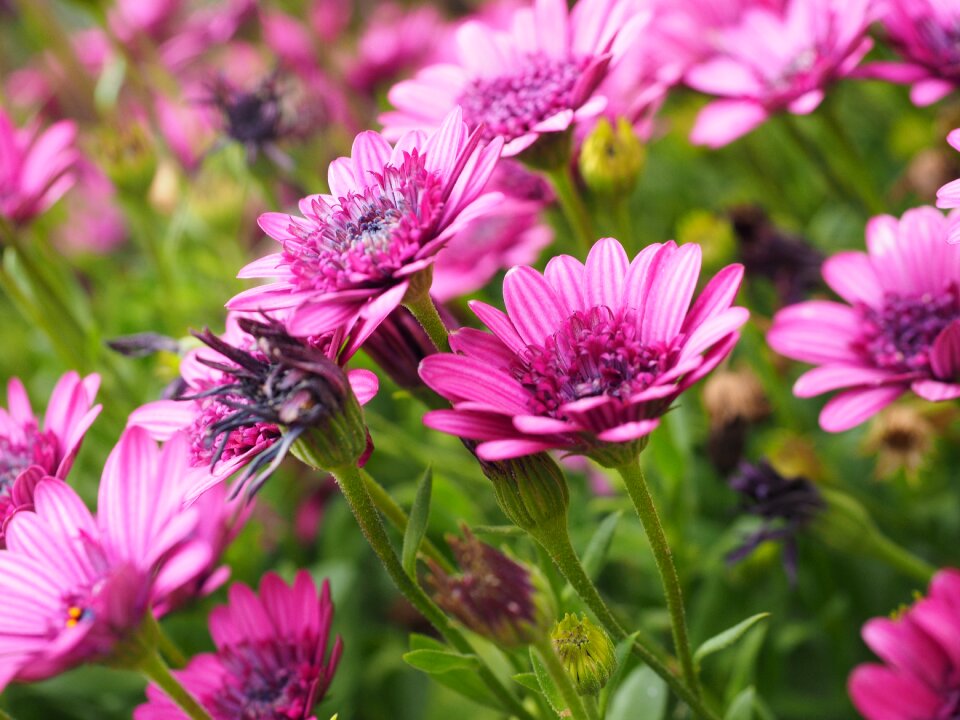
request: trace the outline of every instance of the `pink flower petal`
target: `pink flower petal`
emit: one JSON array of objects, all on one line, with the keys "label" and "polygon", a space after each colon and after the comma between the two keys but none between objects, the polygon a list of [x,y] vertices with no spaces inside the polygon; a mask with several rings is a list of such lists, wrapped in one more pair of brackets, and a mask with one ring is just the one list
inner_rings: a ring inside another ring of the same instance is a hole
[{"label": "pink flower petal", "polygon": [[883,307],[884,292],[868,255],[861,252],[840,252],[825,261],[822,268],[823,278],[833,291],[850,304],[861,302],[876,308]]},{"label": "pink flower petal", "polygon": [[762,105],[745,100],[718,100],[709,104],[701,110],[690,136],[690,141],[694,144],[717,148],[724,146],[753,130],[767,119],[768,114]]},{"label": "pink flower petal", "polygon": [[508,439],[483,442],[477,448],[477,454],[481,459],[489,461],[504,460],[539,453],[559,446],[555,443],[525,439]]},{"label": "pink flower petal", "polygon": [[820,426],[828,432],[841,432],[852,428],[862,423],[899,398],[905,390],[903,386],[893,385],[867,389],[856,389],[841,393],[830,400],[822,410],[819,418]]},{"label": "pink flower petal", "polygon": [[539,273],[527,266],[518,266],[513,268],[506,274],[503,285],[503,295],[509,317],[520,336],[528,344],[541,345],[545,339],[555,334],[567,316],[566,308],[550,286]]},{"label": "pink flower petal", "polygon": [[799,377],[793,387],[793,394],[801,398],[809,398],[827,392],[843,388],[878,385],[891,382],[895,377],[891,371],[861,366],[835,365],[825,365],[808,371]]},{"label": "pink flower petal", "polygon": [[[585,293],[586,307],[604,306],[616,313],[623,305],[625,277],[629,266],[629,259],[621,244],[613,238],[602,238],[595,243],[587,256],[585,268]],[[566,314],[575,309],[571,307]]]},{"label": "pink flower petal", "polygon": [[960,320],[954,320],[936,338],[931,349],[930,358],[931,369],[936,377],[945,380],[960,380]]}]

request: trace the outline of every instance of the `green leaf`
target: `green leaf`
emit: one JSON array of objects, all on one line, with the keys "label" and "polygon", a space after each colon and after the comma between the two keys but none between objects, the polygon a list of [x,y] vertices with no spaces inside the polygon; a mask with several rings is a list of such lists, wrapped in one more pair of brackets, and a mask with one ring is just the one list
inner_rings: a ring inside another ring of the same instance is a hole
[{"label": "green leaf", "polygon": [[[432,680],[477,703],[498,711],[502,711],[502,705],[492,694],[477,674],[474,665],[467,669],[452,669],[446,672],[430,674]],[[446,645],[434,638],[416,633],[411,633],[409,640],[411,652],[406,655],[413,655],[420,652],[434,652],[447,655],[457,655],[447,649]],[[413,661],[417,663],[422,656],[416,656]]]},{"label": "green leaf", "polygon": [[618,510],[605,518],[599,525],[592,537],[582,557],[582,562],[585,572],[592,580],[596,580],[605,561],[617,526],[624,512]]},{"label": "green leaf", "polygon": [[750,686],[745,689],[733,700],[724,716],[724,720],[753,720],[754,715],[753,710],[755,699],[755,690],[753,686]]},{"label": "green leaf", "polygon": [[405,662],[413,667],[429,674],[440,674],[449,672],[453,670],[477,670],[480,665],[478,658],[474,655],[465,655],[449,651],[431,650],[424,649],[422,650],[415,650],[405,653],[402,657]]},{"label": "green leaf", "polygon": [[404,536],[402,551],[402,565],[407,574],[414,578],[416,572],[416,560],[420,545],[426,531],[430,512],[430,503],[432,488],[432,467],[428,467],[419,484]]},{"label": "green leaf", "polygon": [[665,681],[646,665],[634,670],[617,689],[612,698],[606,716],[607,720],[663,720],[667,709],[668,691]]},{"label": "green leaf", "polygon": [[694,653],[694,661],[698,666],[703,658],[729,647],[739,641],[749,629],[758,623],[770,617],[770,613],[760,613],[749,618],[705,641]]},{"label": "green leaf", "polygon": [[512,679],[526,688],[537,692],[541,692],[541,688],[539,682],[535,673],[529,672],[531,673],[520,673],[512,676]]},{"label": "green leaf", "polygon": [[530,659],[540,690],[551,706],[558,714],[565,710],[567,706],[560,693],[542,662],[535,652],[533,648],[530,648]]}]

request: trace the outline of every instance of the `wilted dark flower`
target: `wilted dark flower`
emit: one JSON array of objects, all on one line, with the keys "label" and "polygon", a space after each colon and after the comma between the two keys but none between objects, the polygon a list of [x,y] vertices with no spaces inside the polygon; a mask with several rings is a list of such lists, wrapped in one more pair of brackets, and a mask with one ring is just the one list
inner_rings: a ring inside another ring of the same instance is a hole
[{"label": "wilted dark flower", "polygon": [[[244,477],[250,477],[266,466],[266,471],[254,480],[248,492],[254,493],[300,437],[311,428],[327,430],[341,417],[351,416],[342,430],[354,430],[353,426],[364,427],[357,402],[346,374],[327,354],[322,347],[288,335],[282,324],[275,321],[261,322],[241,317],[238,322],[241,329],[256,340],[257,351],[250,352],[229,344],[207,329],[194,335],[228,360],[229,364],[200,357],[199,362],[232,378],[233,382],[216,386],[205,392],[181,399],[213,397],[232,411],[208,428],[208,442],[216,447],[212,462],[219,460],[233,431],[263,423],[279,426],[285,430],[280,441],[259,454],[248,467]],[[359,445],[354,431],[349,438],[337,432],[343,452],[355,461],[364,453],[367,445],[366,432],[363,428]]]},{"label": "wilted dark flower", "polygon": [[552,618],[544,593],[538,589],[531,569],[515,561],[495,548],[479,540],[464,526],[464,539],[447,538],[462,573],[457,576],[447,575],[436,563],[430,562],[432,574],[429,579],[435,589],[434,598],[438,605],[472,630],[508,648],[525,645],[544,635]]},{"label": "wilted dark flower", "polygon": [[913,478],[932,448],[937,429],[932,421],[925,416],[918,408],[908,405],[894,405],[885,409],[872,421],[865,445],[866,449],[877,456],[876,473],[879,478],[889,477],[902,468],[909,478]]},{"label": "wilted dark flower", "polygon": [[144,357],[159,352],[180,353],[180,344],[173,338],[152,332],[144,332],[112,338],[106,341],[107,346],[124,356],[131,357]]},{"label": "wilted dark flower", "polygon": [[708,379],[704,386],[702,398],[710,423],[707,452],[711,462],[718,471],[725,474],[731,472],[741,460],[749,426],[769,415],[770,408],[762,386],[754,373],[747,366],[739,369],[718,371]]},{"label": "wilted dark flower", "polygon": [[827,507],[814,483],[803,477],[784,478],[765,459],[755,464],[741,463],[739,470],[729,481],[730,487],[742,495],[741,510],[745,513],[758,516],[764,521],[762,527],[745,538],[741,546],[726,556],[730,563],[742,560],[762,543],[769,540],[782,541],[784,550],[783,558],[784,566],[791,583],[796,580],[797,553],[795,535]]},{"label": "wilted dark flower", "polygon": [[782,305],[792,304],[805,298],[808,293],[820,285],[820,267],[825,257],[801,237],[783,232],[774,225],[761,208],[754,206],[743,206],[732,210],[730,216],[738,243],[740,259],[744,265],[747,278],[756,277],[765,277],[773,284]]}]

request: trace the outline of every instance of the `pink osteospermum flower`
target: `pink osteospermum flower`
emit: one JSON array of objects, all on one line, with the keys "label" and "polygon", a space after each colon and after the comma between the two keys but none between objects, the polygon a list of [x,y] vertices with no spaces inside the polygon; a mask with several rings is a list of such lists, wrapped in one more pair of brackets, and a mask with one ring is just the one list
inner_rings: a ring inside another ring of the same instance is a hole
[{"label": "pink osteospermum flower", "polygon": [[[142,406],[129,415],[128,424],[146,428],[157,441],[165,441],[182,431],[190,438],[189,483],[192,488],[189,497],[198,497],[245,468],[256,470],[271,461],[283,436],[280,426],[273,422],[254,420],[234,426],[229,420],[237,410],[236,403],[242,400],[239,389],[236,394],[224,393],[222,389],[236,387],[237,377],[228,370],[241,370],[240,366],[211,347],[202,347],[188,352],[179,369],[186,386],[179,400],[159,400]],[[358,346],[358,339],[341,328],[334,332],[308,339],[307,344],[320,355],[345,364]],[[264,362],[269,361],[257,344],[257,339],[240,327],[240,314],[233,313],[228,316],[226,331],[220,339],[227,345]],[[378,391],[377,377],[368,370],[354,369],[346,373],[352,389],[361,404],[368,402]]]},{"label": "pink osteospermum flower", "polygon": [[[960,178],[947,184],[938,190],[937,195],[937,207],[945,209],[956,208],[960,208]],[[948,242],[956,244],[960,242],[960,224],[951,224],[948,236]],[[960,129],[955,129],[948,135],[947,140],[954,149],[960,151]]]},{"label": "pink osteospermum flower", "polygon": [[870,663],[858,665],[850,676],[848,687],[853,704],[866,720],[931,720],[953,718],[960,714],[960,656],[956,641],[960,628],[960,571],[945,568],[936,574],[930,584],[928,595],[918,600],[895,618],[873,618],[863,626],[862,635],[867,645],[883,660],[884,664]]},{"label": "pink osteospermum flower", "polygon": [[648,17],[635,13],[631,0],[580,0],[570,12],[564,0],[536,0],[533,6],[515,11],[509,31],[501,31],[480,22],[467,22],[456,32],[460,63],[431,65],[410,80],[394,85],[388,96],[396,110],[380,116],[388,137],[396,137],[409,129],[436,127],[452,107],[462,106],[465,120],[472,130],[481,126],[487,138],[504,138],[503,156],[514,156],[532,145],[542,134],[563,132],[580,120],[597,116],[605,107],[606,99],[594,93],[612,63],[620,58]]},{"label": "pink osteospermum flower", "polygon": [[820,416],[820,426],[835,433],[858,425],[910,390],[928,401],[940,401],[960,397],[960,248],[945,242],[950,230],[960,223],[960,212],[947,217],[930,206],[907,211],[900,220],[886,215],[872,218],[866,228],[867,252],[839,252],[824,263],[822,273],[827,284],[848,304],[819,300],[790,305],[776,315],[766,340],[779,354],[819,366],[802,375],[794,386],[794,394],[804,398],[836,390],[843,390],[826,404]]},{"label": "pink osteospermum flower", "polygon": [[557,448],[591,456],[608,444],[629,443],[647,436],[659,423],[659,417],[682,392],[714,368],[731,351],[748,316],[746,309],[731,306],[742,277],[742,266],[732,265],[717,274],[691,306],[699,274],[701,253],[699,245],[654,244],[629,261],[623,247],[611,237],[597,241],[585,264],[565,254],[551,259],[543,276],[529,267],[513,267],[504,280],[505,313],[478,301],[470,306],[494,335],[466,328],[451,336],[451,347],[458,353],[427,356],[420,367],[423,381],[453,404],[453,409],[430,412],[424,419],[429,427],[480,442],[476,450],[482,459],[499,460]]},{"label": "pink osteospermum flower", "polygon": [[469,134],[458,109],[449,114],[440,129],[429,135],[413,130],[392,147],[380,134],[366,130],[355,138],[351,157],[338,159],[329,166],[330,195],[315,195],[300,200],[301,217],[269,212],[259,218],[260,227],[283,246],[282,252],[255,261],[240,272],[240,277],[277,278],[274,283],[243,292],[227,304],[232,310],[290,310],[285,323],[292,334],[302,336],[316,335],[359,321],[358,334],[365,336],[403,301],[414,275],[432,265],[438,252],[471,220],[485,213],[499,201],[499,194],[481,195],[500,155],[500,139],[481,148],[478,133]]},{"label": "pink osteospermum flower", "polygon": [[15,223],[24,223],[42,213],[57,201],[74,183],[72,168],[80,156],[74,146],[77,133],[76,123],[69,121],[59,121],[40,133],[37,127],[17,129],[0,107],[0,215]]},{"label": "pink osteospermum flower", "polygon": [[[338,637],[328,655],[327,650],[334,610],[327,580],[318,596],[314,582],[306,571],[299,571],[292,586],[285,584],[275,573],[268,573],[261,582],[259,596],[246,586],[239,584],[231,586],[228,605],[215,608],[210,616],[210,629],[218,651],[197,655],[184,669],[173,673],[215,720],[234,720],[238,718],[282,718],[290,720],[315,720],[311,710],[323,697],[331,682],[342,652],[342,642]],[[157,687],[150,685],[147,690],[148,702],[134,711],[134,720],[185,720],[188,716]]]},{"label": "pink osteospermum flower", "polygon": [[918,106],[929,105],[945,97],[960,85],[960,6],[948,0],[883,0],[877,4],[882,13],[881,18],[888,40],[906,62],[875,62],[864,66],[858,75],[886,80],[891,82],[911,84],[910,98]]},{"label": "pink osteospermum flower", "polygon": [[3,544],[6,524],[16,509],[32,504],[32,490],[38,480],[46,476],[66,478],[86,433],[102,408],[93,404],[101,380],[96,373],[83,378],[71,371],[60,378],[51,394],[42,425],[34,413],[24,387],[19,379],[13,377],[8,384],[7,409],[0,408],[0,548]]},{"label": "pink osteospermum flower", "polygon": [[739,25],[722,30],[716,40],[717,51],[711,58],[687,71],[684,81],[693,88],[721,98],[707,105],[699,115],[690,137],[692,142],[713,147],[723,146],[754,129],[774,113],[785,111],[795,114],[808,114],[817,108],[823,99],[825,87],[836,78],[849,74],[871,47],[872,42],[866,35],[870,0],[789,0],[782,14],[763,8],[750,9],[743,17]]},{"label": "pink osteospermum flower", "polygon": [[198,573],[210,561],[205,547],[187,541],[197,521],[196,510],[182,508],[182,473],[188,449],[183,438],[170,442],[160,451],[142,428],[126,429],[106,462],[99,490],[97,516],[93,517],[74,490],[57,477],[40,480],[34,490],[34,512],[17,512],[7,525],[7,549],[0,551],[0,576],[4,577],[0,606],[0,690],[12,680],[33,681],[53,676],[81,663],[108,659],[116,645],[137,631],[151,603]]}]

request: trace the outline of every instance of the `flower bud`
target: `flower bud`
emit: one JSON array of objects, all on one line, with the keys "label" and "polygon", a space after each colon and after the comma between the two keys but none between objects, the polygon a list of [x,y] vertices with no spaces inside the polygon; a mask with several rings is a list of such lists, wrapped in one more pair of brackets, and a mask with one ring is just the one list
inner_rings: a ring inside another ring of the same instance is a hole
[{"label": "flower bud", "polygon": [[584,141],[579,158],[580,173],[590,190],[598,194],[611,195],[629,193],[635,185],[643,166],[645,152],[641,142],[626,119],[618,118],[615,130],[607,118],[600,118],[593,130]]},{"label": "flower bud", "polygon": [[483,472],[492,482],[497,503],[509,520],[533,536],[558,530],[565,532],[569,502],[569,493],[564,475],[554,460],[544,453],[495,462],[480,461]]},{"label": "flower bud", "polygon": [[96,144],[93,145],[96,162],[112,182],[123,195],[140,197],[146,193],[152,183],[157,170],[157,158],[149,135],[140,123],[133,122],[117,127],[106,128],[103,132],[98,134]]},{"label": "flower bud", "polygon": [[556,626],[551,634],[553,646],[580,695],[596,695],[605,686],[616,669],[617,663],[614,645],[607,633],[600,627],[589,620],[585,614],[580,619],[574,614],[568,614]]},{"label": "flower bud", "polygon": [[493,547],[478,540],[468,529],[464,528],[464,539],[447,538],[461,571],[457,576],[446,575],[432,560],[430,582],[435,589],[434,598],[438,605],[473,631],[492,640],[502,647],[511,648],[530,644],[545,636],[555,616],[546,581],[537,569],[519,563]]}]

